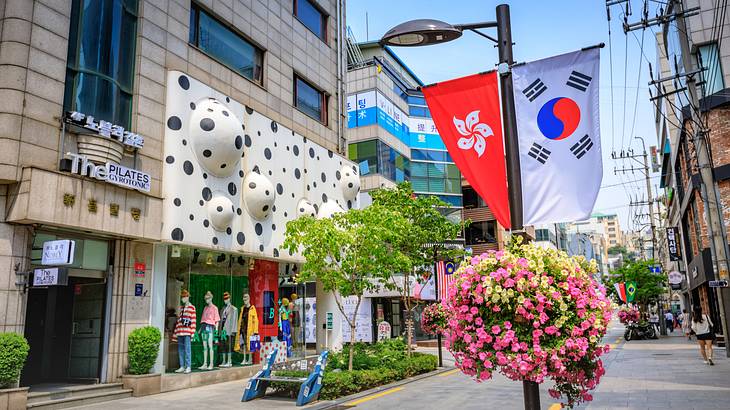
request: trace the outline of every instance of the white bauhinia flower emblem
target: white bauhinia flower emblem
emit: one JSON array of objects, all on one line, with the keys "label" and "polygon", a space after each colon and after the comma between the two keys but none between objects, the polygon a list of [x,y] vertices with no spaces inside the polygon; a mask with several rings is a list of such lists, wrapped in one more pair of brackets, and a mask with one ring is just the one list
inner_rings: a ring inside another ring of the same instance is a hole
[{"label": "white bauhinia flower emblem", "polygon": [[474,149],[480,158],[486,149],[486,138],[493,136],[493,131],[487,124],[479,122],[479,110],[475,110],[468,114],[464,122],[456,117],[453,118],[453,122],[460,134],[464,136],[458,140],[457,144],[459,148],[465,150]]}]

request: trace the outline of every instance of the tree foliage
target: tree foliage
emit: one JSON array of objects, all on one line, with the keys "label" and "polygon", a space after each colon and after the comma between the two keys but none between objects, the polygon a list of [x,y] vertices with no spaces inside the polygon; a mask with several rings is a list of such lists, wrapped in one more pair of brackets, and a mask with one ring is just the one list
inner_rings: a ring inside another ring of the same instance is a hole
[{"label": "tree foliage", "polygon": [[606,281],[606,286],[609,296],[613,297],[616,301],[620,301],[613,284],[623,282],[636,282],[636,292],[634,302],[644,306],[649,303],[657,299],[665,290],[663,284],[667,281],[667,277],[665,273],[652,273],[650,268],[658,264],[652,259],[648,260],[638,261],[628,263],[621,267],[612,271]]},{"label": "tree foliage", "polygon": [[[284,247],[292,253],[299,252],[306,259],[296,278],[299,283],[315,279],[321,282],[325,291],[333,292],[337,306],[349,325],[351,331],[349,368],[352,369],[352,357],[355,338],[355,322],[363,293],[368,290],[376,290],[378,282],[387,282],[394,272],[406,271],[412,268],[410,259],[393,244],[398,243],[408,227],[407,221],[398,213],[376,203],[362,210],[353,209],[335,214],[329,218],[317,219],[307,216],[288,222],[285,236]],[[350,316],[345,313],[341,299],[353,295],[357,300],[354,315]]]},{"label": "tree foliage", "polygon": [[[454,255],[455,251],[443,249],[440,245],[456,238],[463,227],[463,223],[451,221],[441,211],[448,208],[448,204],[433,195],[415,195],[410,182],[404,182],[393,188],[383,188],[371,192],[373,205],[381,206],[389,211],[400,215],[405,221],[408,228],[400,231],[400,235],[393,244],[403,256],[407,258],[412,269],[402,271],[403,281],[398,283],[392,276],[390,282],[382,283],[385,288],[397,290],[400,294],[410,318],[415,306],[411,287],[416,281],[420,281],[431,272],[431,268],[437,260],[462,255]],[[408,349],[409,355],[412,338],[412,328],[408,326]]]}]

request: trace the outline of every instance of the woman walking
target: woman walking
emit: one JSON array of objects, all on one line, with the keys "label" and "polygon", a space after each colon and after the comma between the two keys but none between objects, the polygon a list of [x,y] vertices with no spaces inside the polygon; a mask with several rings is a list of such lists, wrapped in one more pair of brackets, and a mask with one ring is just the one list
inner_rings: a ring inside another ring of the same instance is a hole
[{"label": "woman walking", "polygon": [[715,337],[714,333],[712,329],[713,323],[707,315],[703,314],[700,306],[696,306],[692,311],[691,328],[692,332],[696,335],[700,350],[702,356],[705,364],[714,365],[712,358],[713,356],[713,348],[712,344]]}]

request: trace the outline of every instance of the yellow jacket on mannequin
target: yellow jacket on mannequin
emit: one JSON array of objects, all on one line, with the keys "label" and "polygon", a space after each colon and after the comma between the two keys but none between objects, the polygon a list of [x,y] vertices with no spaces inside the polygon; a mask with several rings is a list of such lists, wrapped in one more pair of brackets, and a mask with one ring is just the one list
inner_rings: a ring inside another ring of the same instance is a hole
[{"label": "yellow jacket on mannequin", "polygon": [[[246,339],[245,339],[248,344],[252,334],[258,333],[258,328],[259,324],[258,320],[258,316],[254,305],[251,305],[248,311]],[[238,310],[240,311],[238,321],[237,329],[240,329],[243,317],[245,306]],[[240,346],[237,342],[234,346],[234,351],[240,351]]]}]

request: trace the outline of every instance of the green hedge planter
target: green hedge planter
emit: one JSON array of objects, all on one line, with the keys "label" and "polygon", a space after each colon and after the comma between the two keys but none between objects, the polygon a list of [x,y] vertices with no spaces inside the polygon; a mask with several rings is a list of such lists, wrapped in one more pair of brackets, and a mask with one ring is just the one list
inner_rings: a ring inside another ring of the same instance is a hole
[{"label": "green hedge planter", "polygon": [[128,359],[129,365],[128,372],[132,375],[143,375],[148,374],[154,365],[159,353],[159,349],[162,336],[160,330],[152,326],[147,326],[133,330],[128,337]]},{"label": "green hedge planter", "polygon": [[29,350],[29,346],[26,339],[22,335],[15,333],[0,333],[0,389],[15,387],[18,381],[28,355]]}]

